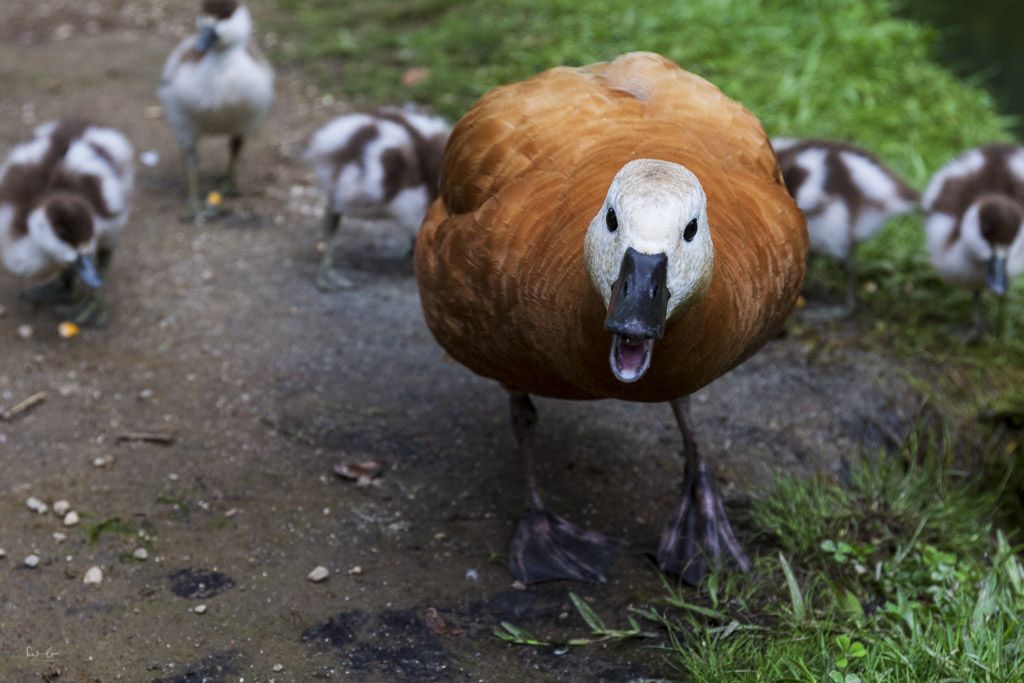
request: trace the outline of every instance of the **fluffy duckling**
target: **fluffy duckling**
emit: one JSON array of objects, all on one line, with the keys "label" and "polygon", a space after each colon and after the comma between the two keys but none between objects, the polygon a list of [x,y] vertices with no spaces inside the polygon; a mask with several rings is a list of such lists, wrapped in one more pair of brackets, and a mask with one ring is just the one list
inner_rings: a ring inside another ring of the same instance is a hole
[{"label": "fluffy duckling", "polygon": [[516,577],[528,584],[557,578],[603,581],[616,544],[599,532],[580,529],[545,506],[537,484],[532,452],[536,414],[530,394],[567,399],[608,399],[670,403],[683,438],[685,466],[682,498],[663,529],[657,557],[661,568],[697,582],[711,563],[730,560],[744,570],[751,566],[733,533],[711,474],[699,451],[689,412],[688,396],[749,357],[777,332],[794,305],[804,274],[807,240],[804,218],[785,190],[769,140],[755,117],[711,84],[653,53],[635,53],[589,67],[552,69],[523,82],[493,89],[456,125],[446,151],[440,198],[429,209],[415,248],[415,270],[426,320],[434,336],[452,357],[480,375],[496,380],[509,392],[513,427],[525,475],[525,511],[510,547],[508,564]]},{"label": "fluffy duckling", "polygon": [[944,279],[974,291],[976,335],[984,334],[984,320],[981,314],[981,293],[986,287],[1002,298],[1008,292],[1010,278],[1024,274],[1024,146],[996,144],[969,150],[940,169],[929,183],[922,202],[926,213],[925,227],[927,243],[932,263]]},{"label": "fluffy duckling", "polygon": [[14,148],[0,168],[0,255],[6,268],[16,275],[33,279],[55,278],[27,292],[25,297],[35,302],[68,303],[73,300],[75,279],[92,291],[72,313],[71,320],[81,325],[99,325],[106,321],[107,313],[98,290],[131,209],[133,186],[133,150],[127,139],[116,130],[80,121],[50,122],[36,129],[34,139]]},{"label": "fluffy duckling", "polygon": [[183,150],[187,174],[189,193],[186,215],[192,219],[204,216],[204,202],[200,199],[198,144],[200,136],[229,135],[229,163],[225,194],[237,193],[237,162],[246,138],[258,128],[268,111],[273,99],[273,70],[251,41],[252,21],[248,8],[238,0],[201,0],[201,14],[196,21],[200,33],[181,42],[166,61],[158,94],[167,117]]},{"label": "fluffy duckling", "polygon": [[846,143],[828,140],[799,140],[776,138],[772,142],[788,190],[806,216],[811,251],[842,260],[847,274],[846,305],[842,312],[851,313],[856,305],[856,247],[874,235],[892,218],[914,211],[918,207],[919,195],[870,152]]},{"label": "fluffy duckling", "polygon": [[388,108],[370,112],[353,112],[337,117],[313,134],[305,158],[313,168],[328,198],[323,225],[324,252],[316,277],[316,286],[325,291],[352,287],[351,280],[334,267],[334,240],[343,216],[390,217],[415,236],[430,203],[437,197],[443,153],[451,128],[445,120],[408,109],[401,110]]}]

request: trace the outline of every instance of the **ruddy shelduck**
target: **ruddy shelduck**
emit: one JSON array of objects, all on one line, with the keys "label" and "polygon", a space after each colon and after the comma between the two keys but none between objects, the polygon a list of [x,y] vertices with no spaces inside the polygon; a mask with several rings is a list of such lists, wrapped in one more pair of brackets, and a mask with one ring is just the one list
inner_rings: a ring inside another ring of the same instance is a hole
[{"label": "ruddy shelduck", "polygon": [[599,532],[582,530],[546,508],[535,480],[532,446],[536,413],[529,395],[574,399],[608,399],[670,403],[682,434],[685,462],[683,496],[664,528],[657,556],[660,567],[694,582],[706,573],[709,564],[730,559],[743,570],[751,566],[733,533],[709,470],[699,452],[689,413],[688,396],[749,357],[778,331],[794,305],[803,278],[808,244],[804,218],[786,190],[768,139],[755,117],[708,82],[653,53],[631,53],[612,61],[579,68],[560,67],[487,93],[455,127],[445,154],[441,193],[423,222],[415,253],[415,270],[427,324],[444,350],[474,372],[499,382],[510,394],[513,426],[524,468],[526,510],[510,546],[509,565],[515,576],[527,584],[552,579],[603,580],[617,544]]}]

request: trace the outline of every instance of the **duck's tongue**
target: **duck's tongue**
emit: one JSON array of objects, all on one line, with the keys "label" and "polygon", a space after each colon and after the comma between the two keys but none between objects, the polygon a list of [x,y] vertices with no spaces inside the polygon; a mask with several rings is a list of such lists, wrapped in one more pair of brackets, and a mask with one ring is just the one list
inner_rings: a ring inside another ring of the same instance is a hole
[{"label": "duck's tongue", "polygon": [[625,383],[631,383],[640,379],[649,368],[653,354],[654,339],[636,338],[615,334],[613,338],[610,355],[610,365],[616,378]]}]

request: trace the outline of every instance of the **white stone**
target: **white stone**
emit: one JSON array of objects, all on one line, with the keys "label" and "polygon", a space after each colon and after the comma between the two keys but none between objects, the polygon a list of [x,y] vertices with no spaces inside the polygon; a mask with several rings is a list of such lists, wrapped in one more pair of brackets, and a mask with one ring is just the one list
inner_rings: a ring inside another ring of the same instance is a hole
[{"label": "white stone", "polygon": [[17,329],[17,333],[20,338],[24,340],[28,340],[32,338],[34,333],[34,330],[32,326],[27,324],[22,324]]},{"label": "white stone", "polygon": [[134,558],[141,561],[145,561],[148,557],[148,551],[144,548],[141,547],[136,549],[133,553]]},{"label": "white stone", "polygon": [[39,566],[40,559],[36,554],[31,554],[23,560],[23,565],[29,568],[35,568]]},{"label": "white stone", "polygon": [[59,500],[53,503],[53,510],[56,515],[63,517],[67,514],[70,509],[70,503],[66,500]]},{"label": "white stone", "polygon": [[73,526],[79,523],[80,518],[77,512],[71,509],[64,517],[64,521],[63,522],[65,526]]},{"label": "white stone", "polygon": [[313,570],[312,570],[306,578],[310,581],[316,583],[322,582],[328,578],[330,573],[326,567],[318,566]]},{"label": "white stone", "polygon": [[2,559],[6,557],[6,551],[2,548],[0,548],[0,559]]},{"label": "white stone", "polygon": [[201,615],[206,613],[208,607],[204,604],[201,604],[194,607],[192,611],[197,614]]},{"label": "white stone", "polygon": [[47,505],[35,496],[29,497],[26,502],[26,506],[31,510],[40,514],[46,513],[49,509]]},{"label": "white stone", "polygon": [[102,583],[103,575],[101,568],[97,566],[92,566],[85,574],[83,578],[83,584],[88,585],[98,585]]},{"label": "white stone", "polygon": [[59,532],[54,532],[53,537],[56,543],[61,543],[66,540],[66,534]]}]

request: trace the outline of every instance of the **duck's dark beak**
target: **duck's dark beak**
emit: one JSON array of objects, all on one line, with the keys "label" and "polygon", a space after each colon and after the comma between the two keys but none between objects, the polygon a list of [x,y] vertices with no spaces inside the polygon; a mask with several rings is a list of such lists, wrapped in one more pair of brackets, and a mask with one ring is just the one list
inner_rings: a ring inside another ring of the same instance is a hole
[{"label": "duck's dark beak", "polygon": [[1008,289],[1007,262],[1007,253],[998,250],[990,259],[988,263],[987,280],[988,287],[996,294],[1001,296],[1005,295]]},{"label": "duck's dark beak", "polygon": [[86,286],[92,289],[98,289],[102,284],[102,279],[91,258],[81,253],[74,262],[74,268],[80,279]]},{"label": "duck's dark beak", "polygon": [[629,247],[623,258],[618,279],[613,285],[604,329],[614,334],[610,358],[611,367],[617,379],[624,382],[634,382],[640,379],[648,369],[652,358],[654,341],[662,337],[665,330],[669,293],[667,287],[667,256],[663,254],[643,254]]},{"label": "duck's dark beak", "polygon": [[215,44],[218,39],[218,35],[215,28],[213,26],[209,26],[203,29],[195,45],[195,49],[201,54],[205,54]]}]

